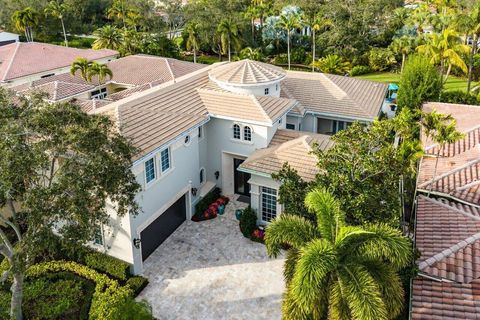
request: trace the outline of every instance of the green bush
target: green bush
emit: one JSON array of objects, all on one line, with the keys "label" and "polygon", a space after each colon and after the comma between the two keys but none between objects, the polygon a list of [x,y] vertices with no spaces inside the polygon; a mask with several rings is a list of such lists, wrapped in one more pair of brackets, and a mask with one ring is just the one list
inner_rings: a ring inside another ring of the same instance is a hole
[{"label": "green bush", "polygon": [[133,292],[134,296],[137,296],[148,284],[148,279],[144,277],[140,276],[133,276],[126,281],[125,285],[129,287]]},{"label": "green bush", "polygon": [[302,47],[296,47],[291,50],[291,63],[298,64],[303,64],[307,57],[305,49]]},{"label": "green bush", "polygon": [[370,73],[371,71],[371,69],[367,66],[358,65],[358,66],[353,67],[350,72],[350,76],[352,76],[352,77],[361,75]]},{"label": "green bush", "polygon": [[74,262],[58,261],[51,261],[34,265],[27,270],[27,277],[38,277],[45,274],[53,272],[61,272],[68,271],[74,273],[95,283],[95,291],[93,295],[92,302],[89,313],[89,319],[96,320],[118,320],[115,316],[118,312],[118,308],[122,306],[133,294],[132,290],[128,287],[123,287],[116,281],[103,274],[99,273],[88,267]]},{"label": "green bush", "polygon": [[384,71],[388,69],[396,63],[395,57],[392,51],[387,48],[372,48],[369,53],[368,58],[370,68],[375,71]]},{"label": "green bush", "polygon": [[221,189],[217,187],[218,188],[215,188],[203,197],[195,206],[195,214],[203,214],[203,213],[209,206],[211,204],[220,197],[221,193]]},{"label": "green bush", "polygon": [[476,105],[480,104],[479,100],[477,96],[466,92],[467,91],[458,90],[454,90],[452,91],[444,91],[440,94],[440,98],[439,100],[440,102],[451,103],[459,104]]},{"label": "green bush", "polygon": [[120,280],[126,280],[130,275],[130,264],[121,260],[115,258],[102,253],[93,251],[85,255],[85,264],[90,267],[96,270],[107,274]]},{"label": "green bush", "polygon": [[242,233],[245,237],[250,238],[254,230],[256,229],[257,225],[257,215],[255,211],[249,206],[243,211],[243,212],[240,219],[239,226],[240,224],[240,229]]},{"label": "green bush", "polygon": [[279,54],[274,57],[273,62],[275,64],[287,64],[288,62],[288,57],[286,53],[281,53],[283,54]]}]

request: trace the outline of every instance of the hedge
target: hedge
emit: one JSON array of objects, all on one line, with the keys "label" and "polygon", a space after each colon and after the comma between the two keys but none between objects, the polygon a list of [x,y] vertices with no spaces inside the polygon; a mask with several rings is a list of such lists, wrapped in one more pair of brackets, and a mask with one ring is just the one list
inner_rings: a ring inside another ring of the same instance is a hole
[{"label": "hedge", "polygon": [[107,274],[120,280],[125,281],[130,275],[130,264],[121,260],[115,258],[99,252],[92,251],[92,252],[85,254],[85,264],[90,267],[96,270]]},{"label": "hedge", "polygon": [[89,319],[96,320],[114,320],[117,309],[125,303],[133,294],[132,290],[128,287],[123,287],[116,281],[86,266],[74,262],[60,261],[50,261],[32,266],[27,270],[26,277],[37,277],[50,272],[56,272],[69,271],[94,282],[96,286],[91,305],[89,315]]},{"label": "hedge", "polygon": [[148,284],[148,279],[144,277],[140,276],[133,276],[126,281],[125,285],[129,287],[133,292],[134,296],[137,296]]},{"label": "hedge", "polygon": [[198,213],[202,214],[210,205],[212,203],[220,197],[221,193],[221,189],[217,187],[211,191],[204,196],[195,206],[195,211],[196,215]]},{"label": "hedge", "polygon": [[240,229],[243,235],[248,238],[251,238],[253,231],[256,229],[257,225],[257,215],[253,209],[249,206],[245,209],[244,209],[239,222]]}]

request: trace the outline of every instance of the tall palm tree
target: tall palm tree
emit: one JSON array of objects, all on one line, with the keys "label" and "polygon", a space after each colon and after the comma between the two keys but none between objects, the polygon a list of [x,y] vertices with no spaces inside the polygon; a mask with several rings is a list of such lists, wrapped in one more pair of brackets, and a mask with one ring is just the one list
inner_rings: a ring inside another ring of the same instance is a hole
[{"label": "tall palm tree", "polygon": [[199,49],[200,45],[199,40],[200,42],[199,33],[199,26],[197,23],[191,22],[193,23],[189,23],[186,27],[186,31],[188,35],[186,46],[187,50],[192,50],[194,55],[194,63],[198,62],[197,61],[197,52]]},{"label": "tall palm tree", "polygon": [[[315,62],[316,56],[316,32],[321,30],[326,27],[332,25],[332,21],[330,19],[326,19],[318,15],[315,15],[310,23],[310,27],[312,31],[312,62]],[[316,71],[315,70],[315,67],[313,63],[312,64],[312,72]]]},{"label": "tall palm tree", "polygon": [[465,31],[465,40],[466,42],[470,33],[472,36],[472,47],[470,51],[468,64],[467,83],[467,92],[470,92],[471,88],[472,76],[474,56],[477,52],[478,47],[478,43],[480,35],[480,2],[476,2],[474,7],[469,15],[463,15],[457,19],[457,28]]},{"label": "tall palm tree", "polygon": [[382,224],[360,226],[349,226],[345,224],[345,213],[341,210],[339,201],[330,193],[323,189],[316,189],[307,194],[305,201],[307,209],[316,214],[316,225],[302,217],[285,214],[278,217],[267,227],[265,239],[268,255],[277,256],[284,245],[289,246],[284,268],[284,274],[287,289],[284,295],[282,309],[285,320],[319,319],[374,319],[379,320],[393,318],[400,313],[404,303],[403,297],[404,293],[397,271],[411,262],[412,252],[410,241],[397,230]]},{"label": "tall palm tree", "polygon": [[71,66],[70,71],[71,75],[75,75],[80,70],[80,74],[83,79],[88,82],[88,75],[91,62],[85,58],[81,57],[77,57],[73,62]]},{"label": "tall palm tree", "polygon": [[126,21],[128,10],[126,0],[114,0],[110,8],[108,8],[107,13],[107,18],[110,19],[117,19],[122,21],[124,29],[125,27],[126,29]]},{"label": "tall palm tree", "polygon": [[293,30],[302,26],[301,18],[299,15],[295,14],[290,14],[286,15],[281,15],[279,21],[278,20],[276,27],[285,30],[287,34],[287,50],[288,66],[289,71],[291,67],[290,58],[290,46],[291,34]]},{"label": "tall palm tree", "polygon": [[408,36],[403,36],[398,38],[394,38],[390,46],[390,48],[394,53],[402,55],[401,72],[403,72],[404,67],[407,55],[413,52],[415,45],[415,38]]},{"label": "tall palm tree", "polygon": [[64,20],[64,16],[68,9],[68,8],[67,4],[59,2],[55,0],[51,0],[47,5],[44,10],[46,16],[50,15],[51,16],[56,18],[60,20],[62,27],[64,38],[65,46],[68,47],[68,42],[65,27]]},{"label": "tall palm tree", "polygon": [[462,57],[470,52],[470,48],[462,43],[458,34],[453,29],[446,29],[440,34],[433,33],[428,39],[426,43],[417,47],[417,51],[422,54],[424,54],[430,58],[432,64],[440,64],[440,68],[441,72],[444,76],[444,83],[446,82],[451,71],[452,67],[458,67],[466,74],[468,71],[467,67]]},{"label": "tall palm tree", "polygon": [[220,23],[217,28],[217,31],[220,35],[222,47],[222,51],[228,53],[228,61],[231,61],[231,49],[232,45],[237,48],[239,47],[240,43],[239,33],[237,25],[232,19],[222,19]]},{"label": "tall palm tree", "polygon": [[14,23],[17,30],[24,31],[27,42],[33,42],[33,28],[38,22],[38,13],[34,9],[30,7],[26,7],[25,9],[15,11],[11,18]]},{"label": "tall palm tree", "polygon": [[451,115],[445,115],[438,113],[435,110],[431,112],[423,114],[422,123],[426,137],[432,139],[437,145],[437,151],[435,164],[432,178],[432,182],[429,187],[429,194],[433,188],[434,182],[436,176],[440,154],[447,145],[463,139],[465,135],[462,133],[456,130],[456,120],[451,117]]},{"label": "tall palm tree", "polygon": [[93,34],[96,38],[92,46],[93,49],[105,49],[103,48],[109,49],[116,50],[121,47],[123,40],[122,34],[120,30],[114,26],[106,25],[94,31]]},{"label": "tall palm tree", "polygon": [[99,77],[98,78],[98,84],[102,83],[104,79],[108,76],[110,80],[113,76],[113,74],[106,64],[101,64],[95,61],[94,61],[92,62],[91,62],[87,70],[87,80],[88,82],[92,82],[92,78],[95,76]]}]

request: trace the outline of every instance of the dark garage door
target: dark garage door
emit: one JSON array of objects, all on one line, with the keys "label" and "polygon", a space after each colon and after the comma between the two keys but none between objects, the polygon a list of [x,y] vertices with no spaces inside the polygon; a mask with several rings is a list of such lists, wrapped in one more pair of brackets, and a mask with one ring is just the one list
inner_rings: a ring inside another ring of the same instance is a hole
[{"label": "dark garage door", "polygon": [[180,226],[186,219],[186,207],[185,194],[181,198],[163,213],[145,229],[141,233],[142,257],[143,261]]}]

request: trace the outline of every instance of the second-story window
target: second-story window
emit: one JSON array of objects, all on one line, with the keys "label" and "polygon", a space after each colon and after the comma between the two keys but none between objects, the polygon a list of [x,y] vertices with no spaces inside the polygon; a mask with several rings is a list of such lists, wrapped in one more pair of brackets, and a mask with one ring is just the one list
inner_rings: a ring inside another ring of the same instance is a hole
[{"label": "second-story window", "polygon": [[151,158],[145,162],[145,170],[146,182],[148,183],[154,180],[156,176],[155,169],[155,163],[154,158]]},{"label": "second-story window", "polygon": [[244,140],[247,141],[251,141],[252,139],[252,135],[251,128],[247,126],[245,126],[244,129]]},{"label": "second-story window", "polygon": [[234,124],[233,127],[233,138],[236,139],[241,139],[241,137],[240,126],[238,124]]},{"label": "second-story window", "polygon": [[167,148],[163,150],[162,149],[160,156],[161,168],[162,172],[166,172],[169,168],[170,170],[170,158],[169,149]]},{"label": "second-story window", "polygon": [[91,92],[91,99],[105,99],[107,96],[107,90],[106,88],[102,88]]}]

